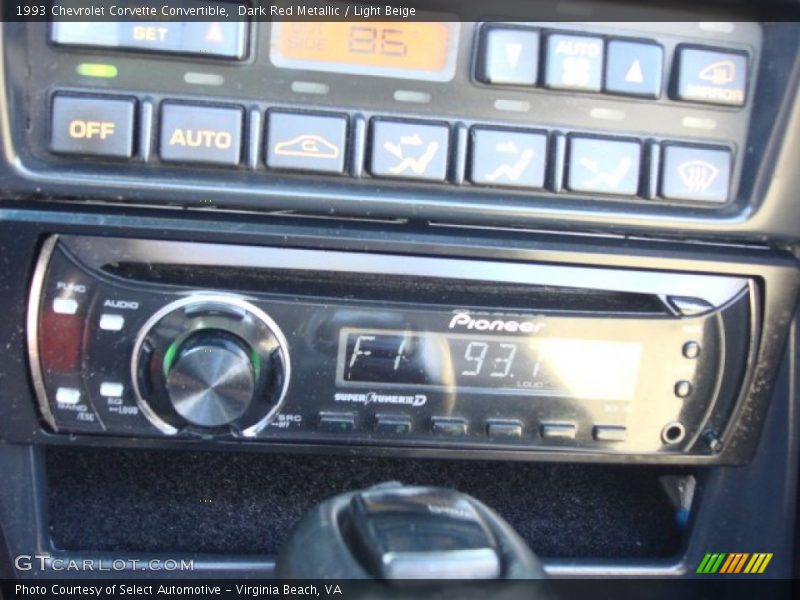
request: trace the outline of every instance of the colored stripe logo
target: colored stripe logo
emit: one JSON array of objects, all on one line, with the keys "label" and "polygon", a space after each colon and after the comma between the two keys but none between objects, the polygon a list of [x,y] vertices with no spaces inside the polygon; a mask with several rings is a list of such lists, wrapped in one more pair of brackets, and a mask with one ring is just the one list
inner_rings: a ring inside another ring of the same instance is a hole
[{"label": "colored stripe logo", "polygon": [[695,573],[702,574],[762,574],[766,569],[773,556],[773,553],[706,553]]}]

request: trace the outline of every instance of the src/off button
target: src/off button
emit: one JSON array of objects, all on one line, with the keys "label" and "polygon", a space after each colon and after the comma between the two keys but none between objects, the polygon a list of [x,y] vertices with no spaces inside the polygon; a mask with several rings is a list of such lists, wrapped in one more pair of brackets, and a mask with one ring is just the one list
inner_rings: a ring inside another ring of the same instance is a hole
[{"label": "src/off button", "polygon": [[163,161],[215,164],[229,166],[236,166],[240,163],[242,127],[242,110],[237,107],[211,107],[171,103],[165,103],[162,108],[162,116],[160,142],[160,156]]}]

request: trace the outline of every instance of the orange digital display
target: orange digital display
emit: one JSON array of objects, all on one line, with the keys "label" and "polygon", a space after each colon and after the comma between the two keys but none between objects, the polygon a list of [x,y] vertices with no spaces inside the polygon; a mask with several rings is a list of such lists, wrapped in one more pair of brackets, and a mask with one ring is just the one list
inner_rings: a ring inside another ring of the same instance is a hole
[{"label": "orange digital display", "polygon": [[455,69],[458,23],[450,22],[366,22],[277,22],[273,24],[271,58],[275,65],[283,67],[405,78],[444,81],[452,79]]}]

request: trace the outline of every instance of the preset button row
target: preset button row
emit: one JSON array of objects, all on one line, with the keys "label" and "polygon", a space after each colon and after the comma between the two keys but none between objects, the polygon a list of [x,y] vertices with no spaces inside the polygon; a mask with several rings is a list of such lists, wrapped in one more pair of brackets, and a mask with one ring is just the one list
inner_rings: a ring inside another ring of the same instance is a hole
[{"label": "preset button row", "polygon": [[[539,190],[546,187],[549,169],[554,173],[551,190],[620,196],[659,196],[666,199],[722,203],[728,200],[733,158],[729,148],[673,142],[650,143],[650,156],[646,156],[644,143],[639,139],[569,133],[562,155],[552,151],[552,134],[542,130],[475,125],[468,131],[465,180],[475,185]],[[241,165],[244,142],[244,109],[239,106],[204,105],[165,100],[161,106],[158,152],[162,162],[206,164],[233,167]],[[372,177],[439,182],[447,181],[455,137],[448,122],[405,120],[375,117],[369,122],[366,167]],[[269,169],[341,175],[347,170],[349,115],[336,113],[306,113],[273,109],[268,111],[264,131],[264,162]],[[53,99],[51,149],[58,153],[130,158],[134,153],[136,102],[134,98],[56,94]]]},{"label": "preset button row", "polygon": [[[326,433],[349,434],[356,431],[356,415],[351,413],[323,412],[319,414],[318,430]],[[488,437],[496,439],[521,439],[526,432],[522,423],[515,419],[491,419],[485,422],[485,433]],[[469,432],[469,423],[465,418],[433,416],[430,420],[430,432],[436,436],[449,437],[467,436]],[[394,435],[404,435],[412,433],[412,419],[405,415],[376,415],[373,424],[373,429],[376,433]],[[576,438],[577,427],[574,423],[550,422],[540,424],[537,430],[540,438],[546,440],[572,440]],[[592,437],[595,441],[612,442],[624,442],[627,438],[627,427],[616,425],[594,425],[592,429]]]}]

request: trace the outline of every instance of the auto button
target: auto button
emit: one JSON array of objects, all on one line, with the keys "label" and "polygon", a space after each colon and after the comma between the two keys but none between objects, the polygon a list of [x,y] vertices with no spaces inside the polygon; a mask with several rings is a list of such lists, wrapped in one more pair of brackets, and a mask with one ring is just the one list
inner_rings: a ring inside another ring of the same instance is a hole
[{"label": "auto button", "polygon": [[242,109],[237,107],[213,107],[167,102],[162,107],[160,154],[162,160],[172,162],[185,162],[214,164],[228,166],[237,166],[240,162],[242,131]]}]

